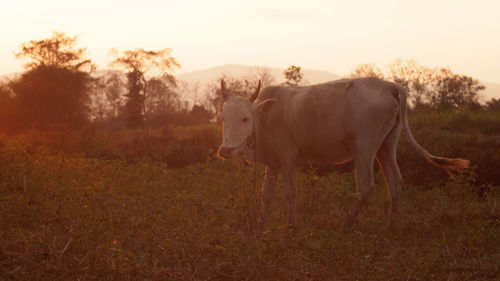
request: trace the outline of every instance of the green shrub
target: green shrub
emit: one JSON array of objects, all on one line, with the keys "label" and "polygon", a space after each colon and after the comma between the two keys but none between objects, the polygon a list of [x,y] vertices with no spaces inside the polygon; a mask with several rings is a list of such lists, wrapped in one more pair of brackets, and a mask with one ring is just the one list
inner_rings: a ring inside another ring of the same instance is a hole
[{"label": "green shrub", "polygon": [[[144,158],[163,162],[170,168],[181,168],[194,163],[204,163],[216,154],[221,138],[221,127],[214,124],[203,124],[194,126],[168,126],[153,130],[103,131],[90,127],[77,131],[28,132],[13,138],[24,145],[32,148],[41,147],[57,152],[83,154],[87,157],[107,160],[116,159],[137,162]],[[500,177],[497,170],[500,165],[500,154],[498,150],[500,146],[500,115],[487,111],[474,112],[470,111],[416,113],[409,116],[409,125],[417,141],[430,152],[438,156],[469,159],[476,169],[478,185],[500,185]],[[448,178],[445,172],[426,162],[408,143],[403,133],[398,148],[398,162],[406,182],[418,184],[422,186],[435,181],[445,182]],[[326,175],[332,172],[345,172],[352,173],[353,166],[351,162],[338,166],[322,163],[315,163],[312,167],[313,172],[319,175]],[[311,165],[307,164],[302,167],[303,172],[310,170]]]},{"label": "green shrub", "polygon": [[[421,145],[432,154],[445,157],[470,159],[473,168],[477,174],[477,184],[489,184],[500,185],[500,177],[498,171],[500,164],[500,115],[489,112],[438,112],[436,113],[411,115],[409,119],[410,128],[414,136]],[[404,135],[402,135],[398,150],[398,162],[406,180],[423,185],[441,179],[446,181],[447,177],[443,171],[428,163],[410,146]]]}]

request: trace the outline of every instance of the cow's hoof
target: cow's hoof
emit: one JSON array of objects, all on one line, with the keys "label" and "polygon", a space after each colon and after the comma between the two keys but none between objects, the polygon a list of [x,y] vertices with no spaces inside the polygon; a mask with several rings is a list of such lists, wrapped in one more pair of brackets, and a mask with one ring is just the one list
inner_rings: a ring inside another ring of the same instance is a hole
[{"label": "cow's hoof", "polygon": [[393,215],[388,218],[388,226],[387,228],[391,231],[400,231],[402,227],[400,219],[396,216]]}]

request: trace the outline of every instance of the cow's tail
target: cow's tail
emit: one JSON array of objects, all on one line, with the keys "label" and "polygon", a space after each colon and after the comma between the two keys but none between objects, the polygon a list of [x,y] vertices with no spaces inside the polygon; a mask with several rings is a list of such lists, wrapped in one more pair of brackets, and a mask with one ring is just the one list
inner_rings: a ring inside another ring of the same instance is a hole
[{"label": "cow's tail", "polygon": [[451,178],[454,178],[454,173],[462,173],[466,171],[469,167],[470,161],[466,159],[456,158],[448,158],[436,156],[433,155],[426,150],[417,143],[412,134],[408,125],[407,118],[407,94],[405,89],[400,85],[396,84],[400,104],[399,117],[405,132],[409,141],[426,160],[432,164],[446,171]]}]

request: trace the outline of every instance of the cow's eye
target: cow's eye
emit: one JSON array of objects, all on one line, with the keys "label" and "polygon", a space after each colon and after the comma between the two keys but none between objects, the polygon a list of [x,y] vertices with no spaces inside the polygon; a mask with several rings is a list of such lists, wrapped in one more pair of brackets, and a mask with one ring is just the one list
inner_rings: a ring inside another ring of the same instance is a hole
[{"label": "cow's eye", "polygon": [[243,124],[244,123],[247,123],[249,120],[250,119],[246,117],[242,119]]}]

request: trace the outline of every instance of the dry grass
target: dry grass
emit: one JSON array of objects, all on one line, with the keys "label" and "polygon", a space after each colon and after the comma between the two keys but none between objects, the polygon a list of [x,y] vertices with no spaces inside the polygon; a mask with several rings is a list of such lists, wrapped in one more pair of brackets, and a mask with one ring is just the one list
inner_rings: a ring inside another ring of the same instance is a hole
[{"label": "dry grass", "polygon": [[41,148],[30,151],[5,143],[0,149],[0,280],[496,280],[500,279],[500,226],[499,193],[487,192],[478,198],[473,173],[444,184],[429,182],[425,187],[408,184],[404,187],[401,211],[393,228],[388,228],[386,212],[388,200],[381,176],[377,176],[377,188],[368,207],[361,215],[351,234],[344,234],[338,227],[354,201],[354,179],[351,173],[330,175],[323,177],[302,173],[299,178],[298,230],[286,229],[284,193],[279,189],[273,208],[273,217],[267,226],[258,227],[255,196],[251,182],[251,168],[240,163],[211,159],[207,163],[188,166],[182,169],[167,169],[161,162],[146,160],[134,162],[89,159],[83,156],[49,152]]}]

